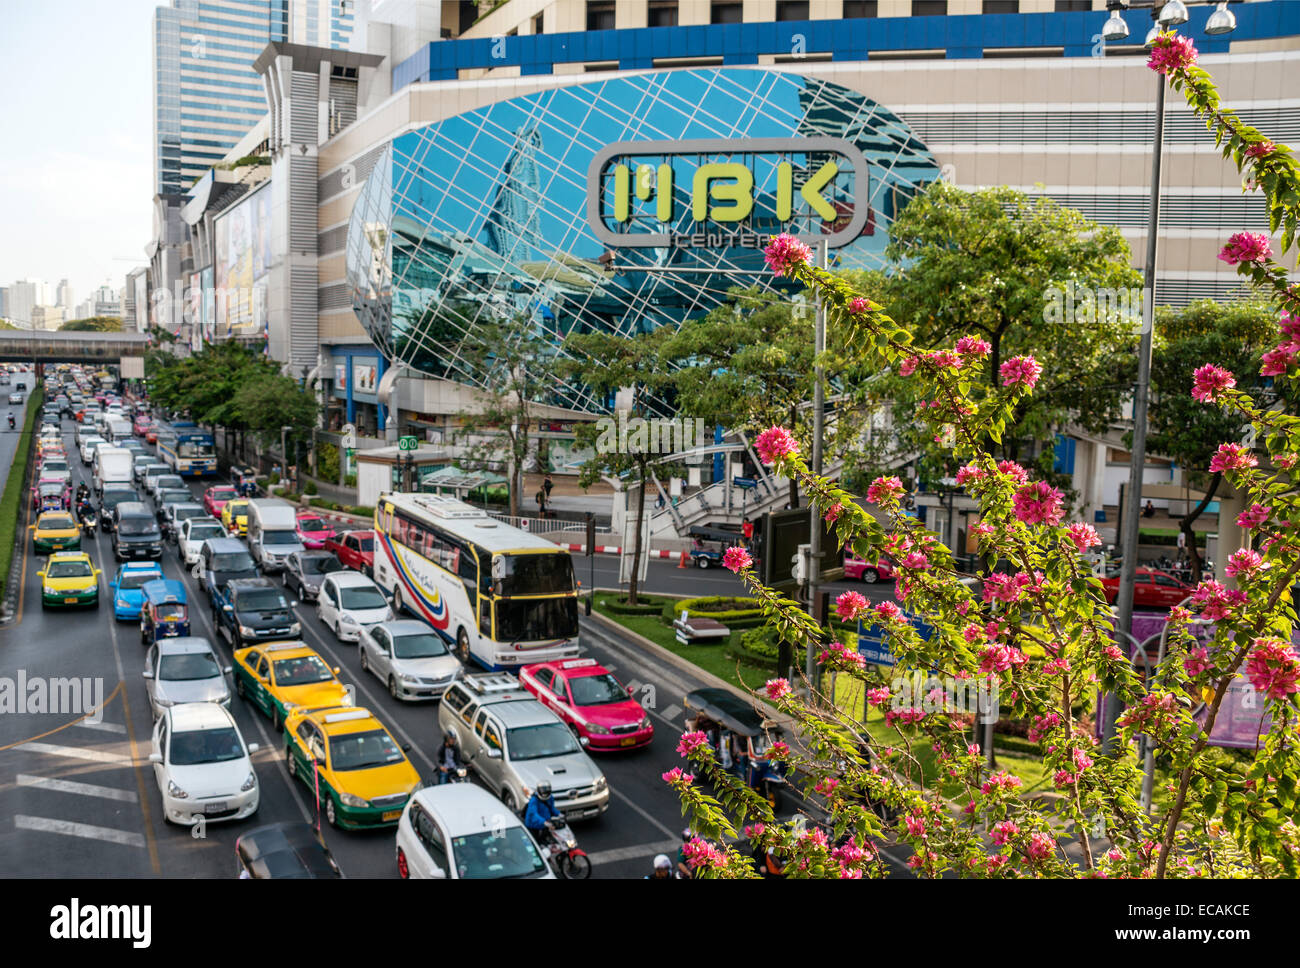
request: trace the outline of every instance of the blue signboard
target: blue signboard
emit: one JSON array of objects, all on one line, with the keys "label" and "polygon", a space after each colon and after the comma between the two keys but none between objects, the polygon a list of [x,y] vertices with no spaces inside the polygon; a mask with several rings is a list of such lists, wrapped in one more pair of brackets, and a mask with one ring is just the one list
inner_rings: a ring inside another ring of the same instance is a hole
[{"label": "blue signboard", "polygon": [[[863,621],[859,618],[858,627],[858,651],[867,663],[892,667],[897,663],[891,650],[887,633],[882,627],[875,625],[865,629]],[[917,631],[922,640],[928,640],[933,631],[933,627],[915,615],[904,612],[904,616]]]},{"label": "blue signboard", "polygon": [[738,476],[733,476],[733,485],[741,488],[752,489],[757,487],[757,482],[754,478]]}]

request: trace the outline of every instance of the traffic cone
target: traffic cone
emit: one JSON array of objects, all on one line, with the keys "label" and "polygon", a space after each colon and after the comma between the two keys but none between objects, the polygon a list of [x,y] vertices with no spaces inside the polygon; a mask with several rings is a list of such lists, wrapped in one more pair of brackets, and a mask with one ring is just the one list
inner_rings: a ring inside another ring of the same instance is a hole
[{"label": "traffic cone", "polygon": [[679,569],[688,568],[688,552],[684,549],[680,555],[678,567]]}]

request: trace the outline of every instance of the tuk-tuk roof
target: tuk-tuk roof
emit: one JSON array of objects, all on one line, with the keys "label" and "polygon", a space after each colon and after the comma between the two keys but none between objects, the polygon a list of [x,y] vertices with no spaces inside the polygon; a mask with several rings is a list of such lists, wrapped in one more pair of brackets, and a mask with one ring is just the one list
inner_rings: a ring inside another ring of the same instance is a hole
[{"label": "tuk-tuk roof", "polygon": [[720,529],[697,525],[690,528],[688,534],[693,537],[699,537],[704,540],[734,543],[739,543],[744,540],[742,532],[738,530]]},{"label": "tuk-tuk roof", "polygon": [[141,590],[147,602],[151,604],[178,603],[187,604],[186,590],[183,582],[175,579],[155,579],[141,585]]},{"label": "tuk-tuk roof", "polygon": [[706,688],[693,691],[685,697],[684,704],[686,708],[696,710],[709,719],[736,733],[749,736],[758,735],[762,730],[764,719],[749,703],[728,690],[720,688]]}]

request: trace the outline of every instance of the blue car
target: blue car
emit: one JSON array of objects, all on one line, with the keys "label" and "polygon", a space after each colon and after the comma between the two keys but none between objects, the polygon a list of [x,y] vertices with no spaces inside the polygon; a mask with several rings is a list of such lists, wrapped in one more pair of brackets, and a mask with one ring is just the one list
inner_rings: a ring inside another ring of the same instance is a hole
[{"label": "blue car", "polygon": [[153,562],[128,562],[121,566],[109,587],[113,594],[114,619],[122,621],[139,620],[144,601],[143,585],[151,580],[163,579],[164,575],[160,566]]}]

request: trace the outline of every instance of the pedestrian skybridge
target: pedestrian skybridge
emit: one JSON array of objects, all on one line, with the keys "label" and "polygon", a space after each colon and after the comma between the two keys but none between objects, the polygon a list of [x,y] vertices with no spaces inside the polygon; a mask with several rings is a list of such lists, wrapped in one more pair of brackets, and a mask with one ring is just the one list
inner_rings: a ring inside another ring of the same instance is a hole
[{"label": "pedestrian skybridge", "polygon": [[146,334],[114,332],[0,330],[0,362],[123,364],[123,378],[143,378],[143,359],[149,346],[149,338]]}]

